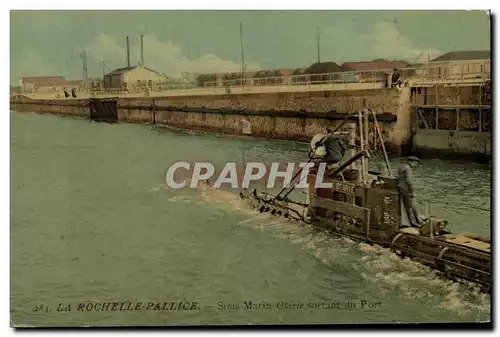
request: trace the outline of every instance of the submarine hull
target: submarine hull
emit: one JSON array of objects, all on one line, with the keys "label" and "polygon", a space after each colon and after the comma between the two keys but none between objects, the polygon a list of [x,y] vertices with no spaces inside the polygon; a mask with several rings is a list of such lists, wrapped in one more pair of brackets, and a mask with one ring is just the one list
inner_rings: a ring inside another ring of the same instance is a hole
[{"label": "submarine hull", "polygon": [[[408,258],[441,272],[443,276],[453,280],[463,280],[476,283],[485,291],[491,284],[491,258],[490,243],[473,236],[449,233],[430,237],[422,235],[417,228],[401,227],[405,220],[401,213],[401,201],[398,192],[393,189],[393,181],[387,181],[383,188],[364,187],[353,183],[333,181],[333,189],[317,189],[310,187],[308,195],[309,203],[304,204],[286,200],[280,200],[267,194],[259,194],[255,191],[244,197],[252,207],[260,212],[297,220],[333,234],[350,238],[354,240],[377,245],[390,249],[401,258]],[[433,219],[437,224],[440,220]]]}]

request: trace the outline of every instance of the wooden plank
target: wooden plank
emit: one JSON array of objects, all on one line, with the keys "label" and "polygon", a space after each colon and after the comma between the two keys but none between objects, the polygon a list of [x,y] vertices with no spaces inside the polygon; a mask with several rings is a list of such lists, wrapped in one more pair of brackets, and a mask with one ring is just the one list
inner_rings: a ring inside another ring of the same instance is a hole
[{"label": "wooden plank", "polygon": [[447,237],[445,241],[451,243],[469,247],[486,252],[490,253],[491,251],[490,244],[485,242],[466,237],[467,236],[459,235],[455,235],[457,236],[453,236]]}]

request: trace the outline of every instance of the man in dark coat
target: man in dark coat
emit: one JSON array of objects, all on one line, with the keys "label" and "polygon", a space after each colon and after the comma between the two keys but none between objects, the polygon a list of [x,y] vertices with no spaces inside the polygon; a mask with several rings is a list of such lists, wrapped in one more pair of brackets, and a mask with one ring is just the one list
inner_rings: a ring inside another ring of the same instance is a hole
[{"label": "man in dark coat", "polygon": [[415,199],[415,195],[413,181],[413,168],[418,164],[419,160],[417,157],[410,156],[407,163],[403,164],[398,170],[397,183],[398,188],[401,197],[411,225],[413,227],[420,227],[420,221],[416,205]]},{"label": "man in dark coat", "polygon": [[341,161],[343,157],[346,150],[346,146],[343,142],[341,138],[337,136],[332,136],[328,138],[323,142],[323,143],[326,148],[327,156],[326,154],[326,159],[327,163],[337,163]]},{"label": "man in dark coat", "polygon": [[401,85],[401,81],[399,71],[396,69],[394,69],[392,75],[392,87],[396,87],[397,85]]},{"label": "man in dark coat", "polygon": [[[342,140],[338,135],[334,135],[330,133],[330,130],[327,130],[328,134],[319,139],[313,144],[313,148],[324,147],[325,153],[320,156],[325,160],[328,164],[334,164],[340,162],[342,159],[346,150],[346,146]],[[314,137],[319,137],[322,135],[318,135]],[[314,143],[315,138],[313,138]]]}]

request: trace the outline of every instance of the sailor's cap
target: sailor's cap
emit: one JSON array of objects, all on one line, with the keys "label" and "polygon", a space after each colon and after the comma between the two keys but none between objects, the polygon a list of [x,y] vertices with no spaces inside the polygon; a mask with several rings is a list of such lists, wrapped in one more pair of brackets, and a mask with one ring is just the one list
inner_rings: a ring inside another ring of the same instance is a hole
[{"label": "sailor's cap", "polygon": [[408,160],[411,161],[419,162],[420,160],[418,157],[414,156],[410,156],[409,155]]}]

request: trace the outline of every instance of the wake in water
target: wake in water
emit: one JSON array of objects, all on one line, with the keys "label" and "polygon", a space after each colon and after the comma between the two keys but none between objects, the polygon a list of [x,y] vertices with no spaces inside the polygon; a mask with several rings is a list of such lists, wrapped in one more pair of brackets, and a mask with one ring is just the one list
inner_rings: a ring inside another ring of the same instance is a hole
[{"label": "wake in water", "polygon": [[477,285],[465,282],[459,283],[440,277],[436,271],[408,259],[401,259],[389,250],[376,246],[371,246],[362,243],[357,245],[357,249],[363,254],[362,258],[364,269],[363,276],[366,281],[377,283],[378,288],[382,291],[389,294],[397,290],[409,299],[416,299],[425,304],[455,311],[458,315],[470,315],[475,313],[490,312],[489,295],[482,293]]},{"label": "wake in water", "polygon": [[490,306],[490,296],[480,292],[479,288],[472,284],[454,282],[440,277],[434,270],[408,259],[402,259],[389,250],[381,247],[353,241],[349,239],[332,235],[296,221],[261,213],[252,209],[234,193],[217,189],[213,189],[204,183],[199,189],[200,194],[204,202],[228,205],[230,209],[245,213],[249,218],[237,223],[241,226],[249,226],[255,229],[269,232],[279,238],[301,246],[323,264],[337,272],[341,270],[347,277],[370,283],[377,286],[381,292],[391,295],[396,292],[410,300],[418,300],[423,304],[453,311],[460,315],[467,315],[483,321],[489,320]]}]

